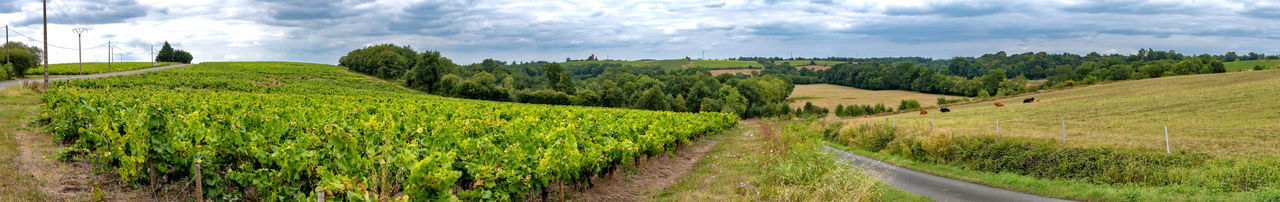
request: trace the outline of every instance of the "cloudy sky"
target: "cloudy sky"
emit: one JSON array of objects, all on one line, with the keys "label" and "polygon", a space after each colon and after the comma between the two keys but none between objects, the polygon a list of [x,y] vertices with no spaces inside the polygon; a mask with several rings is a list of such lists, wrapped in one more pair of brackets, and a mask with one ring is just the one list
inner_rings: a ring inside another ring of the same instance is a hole
[{"label": "cloudy sky", "polygon": [[[298,61],[333,64],[348,51],[372,44],[391,43],[411,46],[417,50],[436,50],[464,65],[489,58],[506,61],[561,60],[567,57],[582,58],[592,54],[611,59],[657,59],[690,57],[725,58],[741,56],[821,57],[832,56],[878,57],[887,56],[919,56],[941,58],[978,55],[1000,51],[1014,52],[1131,53],[1142,47],[1190,53],[1260,52],[1280,55],[1280,2],[1269,0],[1142,1],[1106,1],[1042,0],[1038,1],[932,1],[910,0],[862,1],[828,0],[789,1],[785,0],[743,1],[734,0],[684,1],[541,0],[535,1],[490,0],[455,1],[451,0],[328,1],[320,0],[51,0],[49,10],[51,62],[76,62],[76,36],[71,30],[76,27],[89,28],[82,41],[85,61],[106,61],[106,47],[95,47],[112,40],[127,62],[148,59],[150,46],[167,41],[194,54],[197,61]],[[41,40],[41,9],[40,0],[6,0],[0,3],[0,21],[19,33]],[[12,32],[9,39],[31,43],[30,39]]]}]

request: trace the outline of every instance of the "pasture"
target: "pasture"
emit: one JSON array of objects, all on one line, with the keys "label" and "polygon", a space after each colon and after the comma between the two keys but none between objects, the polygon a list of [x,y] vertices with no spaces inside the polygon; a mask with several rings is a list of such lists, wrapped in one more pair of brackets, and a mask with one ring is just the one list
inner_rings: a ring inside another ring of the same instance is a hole
[{"label": "pasture", "polygon": [[1250,70],[1255,66],[1260,65],[1268,68],[1269,69],[1280,68],[1280,60],[1249,60],[1245,61],[1240,61],[1228,62],[1224,63],[1225,67],[1228,72],[1234,72]]},{"label": "pasture", "polygon": [[960,98],[957,96],[951,96],[899,90],[868,90],[843,86],[828,84],[805,84],[803,85],[796,85],[794,90],[789,99],[795,100],[789,105],[794,108],[804,106],[806,102],[811,102],[816,106],[825,107],[833,110],[837,105],[842,104],[846,106],[855,105],[873,105],[882,103],[889,107],[896,108],[901,100],[912,99],[916,99],[925,107],[936,106],[937,97],[946,97],[949,99]]},{"label": "pasture", "polygon": [[[996,133],[996,121],[999,120],[999,136],[1010,136],[1051,139],[1060,142],[1065,122],[1066,144],[1074,147],[1097,146],[1165,150],[1164,127],[1167,126],[1173,152],[1188,151],[1234,156],[1257,154],[1275,155],[1280,153],[1280,116],[1280,109],[1274,105],[1280,101],[1280,70],[1260,71],[1166,77],[1113,83],[992,100],[949,107],[953,112],[940,114],[935,107],[927,116],[914,113],[872,118],[876,121],[896,121],[897,126],[929,131],[931,119],[936,120],[937,131],[959,135],[984,135]],[[1022,103],[1028,97],[1033,97],[1040,102]],[[1005,103],[1005,107],[994,107],[995,102]],[[852,123],[864,123],[862,119]]]}]

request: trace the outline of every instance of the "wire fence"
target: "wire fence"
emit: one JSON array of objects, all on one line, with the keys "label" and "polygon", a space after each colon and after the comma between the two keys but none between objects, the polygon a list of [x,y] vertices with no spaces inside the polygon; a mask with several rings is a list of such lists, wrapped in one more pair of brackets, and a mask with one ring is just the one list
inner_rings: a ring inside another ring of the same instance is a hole
[{"label": "wire fence", "polygon": [[876,117],[872,118],[860,118],[848,120],[849,124],[860,125],[885,125],[896,128],[916,131],[929,134],[942,133],[949,133],[965,135],[995,135],[1052,139],[1066,145],[1134,146],[1165,150],[1168,154],[1181,148],[1199,151],[1204,150],[1227,153],[1238,153],[1262,151],[1280,154],[1280,148],[1274,146],[1280,144],[1280,122],[1249,124],[1238,124],[1234,127],[1226,126],[1206,127],[1204,123],[1190,122],[1171,122],[1166,124],[1155,121],[1122,122],[1118,121],[1069,119],[1052,120],[1020,119],[978,119],[960,118],[954,119],[931,117],[906,118],[896,117]]}]

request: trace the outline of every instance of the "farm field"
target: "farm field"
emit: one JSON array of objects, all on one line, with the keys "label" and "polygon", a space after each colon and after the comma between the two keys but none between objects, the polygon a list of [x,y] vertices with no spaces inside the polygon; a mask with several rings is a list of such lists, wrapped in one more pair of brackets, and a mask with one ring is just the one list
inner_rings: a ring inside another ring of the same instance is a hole
[{"label": "farm field", "polygon": [[[1164,151],[1164,127],[1167,126],[1171,148],[1174,152],[1182,151],[1201,152],[1227,156],[1268,155],[1280,155],[1280,121],[1280,109],[1273,104],[1280,101],[1280,70],[1261,71],[1167,77],[1112,83],[995,100],[950,107],[951,113],[902,114],[875,119],[880,120],[895,119],[899,126],[928,130],[930,119],[935,120],[939,131],[962,135],[982,135],[995,133],[995,121],[999,120],[1000,136],[1024,137],[1057,140],[1062,139],[1062,127],[1065,120],[1067,144],[1074,147],[1101,146]],[[1032,96],[1041,102],[1025,104],[1020,101]],[[1003,102],[1005,107],[994,107],[993,102]]]},{"label": "farm field", "polygon": [[713,75],[730,74],[734,74],[741,73],[750,75],[753,72],[760,71],[760,69],[718,69],[716,70],[709,70],[709,72]]},{"label": "farm field", "polygon": [[1248,60],[1246,61],[1240,61],[1228,62],[1224,63],[1225,67],[1228,72],[1235,72],[1239,71],[1252,70],[1253,66],[1260,65],[1273,69],[1280,68],[1280,60],[1272,60],[1268,61],[1264,60]]},{"label": "farm field", "polygon": [[614,60],[594,61],[572,61],[563,63],[563,65],[568,66],[595,64],[600,64],[619,63],[624,65],[640,67],[660,67],[664,69],[694,68],[717,69],[727,69],[756,68],[760,68],[761,65],[753,61],[719,60],[694,60],[691,62],[686,62],[682,59],[674,59],[670,60],[649,60],[627,61]]},{"label": "farm field", "polygon": [[923,107],[927,107],[936,106],[938,97],[945,97],[949,99],[960,98],[957,96],[930,94],[900,90],[868,90],[837,85],[827,84],[806,84],[802,85],[796,85],[794,90],[788,99],[792,100],[791,107],[795,108],[804,106],[806,102],[811,102],[816,106],[825,107],[833,110],[837,105],[873,105],[882,103],[889,107],[896,108],[901,100],[912,99],[918,100]]},{"label": "farm field", "polygon": [[[809,65],[811,61],[809,60],[777,60],[773,62],[776,64],[788,63],[793,66],[800,66]],[[839,64],[844,64],[849,62],[839,61],[831,61],[817,60],[813,60],[815,65],[826,66],[833,66]]]},{"label": "farm field", "polygon": [[[104,62],[83,63],[83,74],[90,74],[125,71],[153,67],[170,65],[175,63],[169,62],[161,62],[157,65],[154,65],[150,62],[112,62],[110,65],[110,69],[108,69],[108,64]],[[63,63],[59,64],[49,64],[49,74],[54,75],[77,75],[81,74],[80,63]],[[44,71],[43,66],[38,66],[40,67],[27,69],[25,74],[32,75],[38,75],[43,74]]]},{"label": "farm field", "polygon": [[[342,70],[331,65],[279,62],[209,62],[185,68],[98,79],[57,82],[44,96],[40,120],[58,142],[70,144],[67,157],[90,155],[124,182],[146,182],[149,167],[155,166],[157,175],[171,179],[202,175],[206,198],[233,198],[265,200],[314,199],[318,190],[350,199],[385,200],[407,197],[418,199],[518,200],[553,184],[571,184],[643,155],[655,155],[698,135],[713,134],[737,124],[736,116],[719,113],[683,113],[603,108],[523,104],[457,99],[427,95]],[[191,165],[198,163],[203,169],[196,173]]]}]

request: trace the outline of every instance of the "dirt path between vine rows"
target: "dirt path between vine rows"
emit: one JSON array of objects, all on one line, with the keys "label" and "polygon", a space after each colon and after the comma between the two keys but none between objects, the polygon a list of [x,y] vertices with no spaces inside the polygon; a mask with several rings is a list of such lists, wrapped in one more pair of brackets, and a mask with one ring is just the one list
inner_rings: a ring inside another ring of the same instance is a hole
[{"label": "dirt path between vine rows", "polygon": [[673,185],[681,178],[693,170],[695,164],[709,153],[720,141],[702,137],[690,144],[679,146],[672,155],[662,154],[640,160],[635,166],[634,171],[620,170],[602,178],[592,177],[593,186],[584,190],[575,191],[571,194],[574,201],[640,201],[648,198],[658,192]]}]

